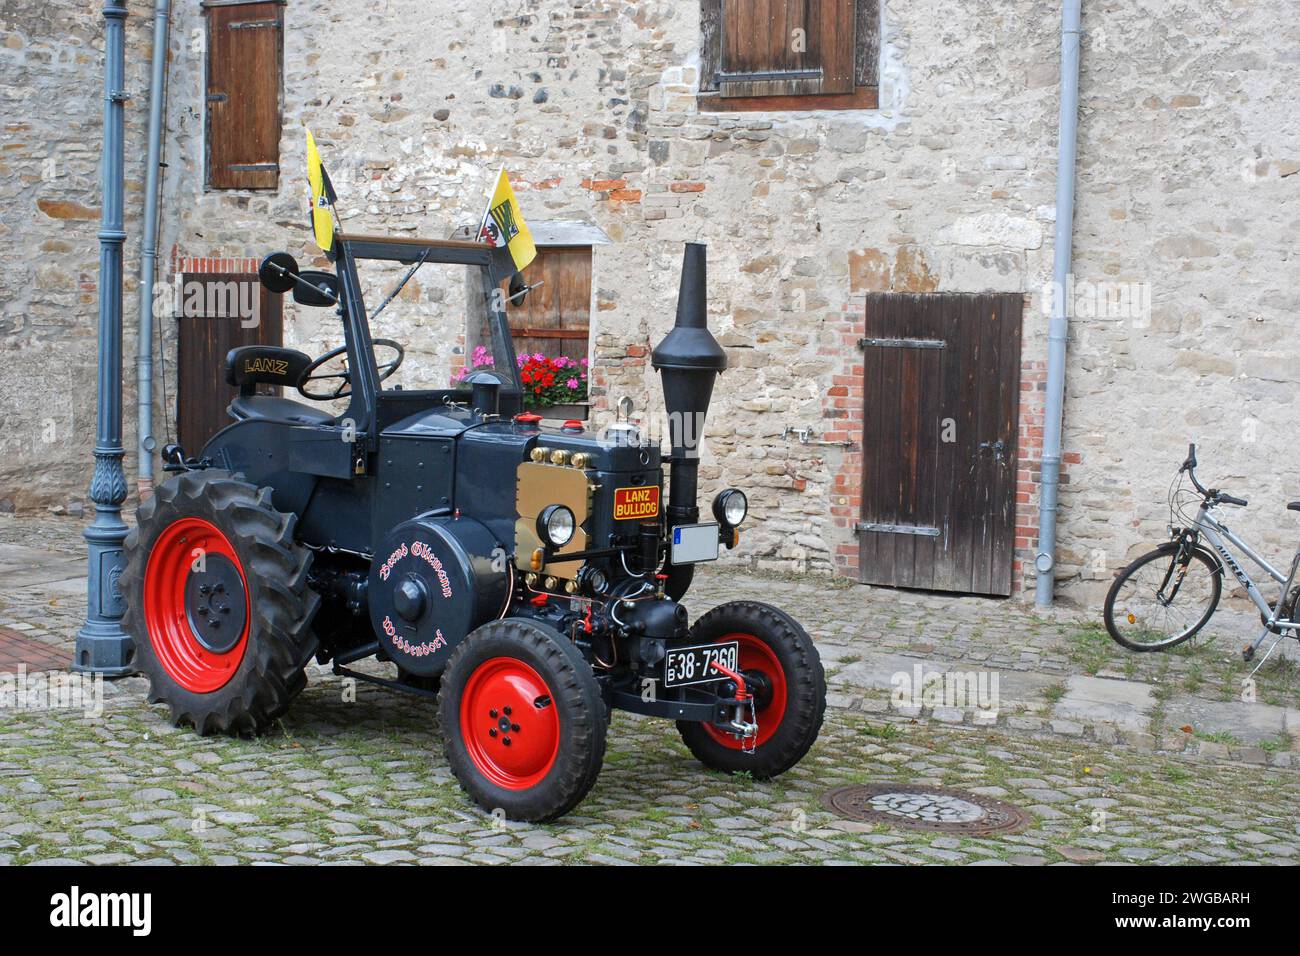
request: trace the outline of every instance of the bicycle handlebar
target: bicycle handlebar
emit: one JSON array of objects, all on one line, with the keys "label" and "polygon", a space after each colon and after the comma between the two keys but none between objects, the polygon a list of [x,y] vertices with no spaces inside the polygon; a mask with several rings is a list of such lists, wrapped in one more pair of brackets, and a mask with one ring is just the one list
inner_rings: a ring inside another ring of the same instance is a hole
[{"label": "bicycle handlebar", "polygon": [[1248,501],[1228,494],[1216,489],[1207,489],[1201,485],[1195,474],[1195,469],[1198,463],[1196,456],[1196,444],[1190,443],[1188,451],[1188,456],[1179,470],[1187,472],[1194,488],[1207,499],[1213,499],[1214,503],[1226,504],[1241,507],[1248,507]]},{"label": "bicycle handlebar", "polygon": [[1179,470],[1187,472],[1194,488],[1202,495],[1207,496],[1211,493],[1200,484],[1195,474],[1195,469],[1198,463],[1196,457],[1196,445],[1190,442],[1187,457]]}]

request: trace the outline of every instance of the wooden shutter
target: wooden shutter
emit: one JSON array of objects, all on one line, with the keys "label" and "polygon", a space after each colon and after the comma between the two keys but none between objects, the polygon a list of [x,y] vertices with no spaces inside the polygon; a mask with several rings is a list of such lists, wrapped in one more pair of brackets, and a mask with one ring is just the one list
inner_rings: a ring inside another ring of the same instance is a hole
[{"label": "wooden shutter", "polygon": [[854,0],[722,0],[721,41],[717,77],[720,94],[726,98],[786,95],[815,95],[853,92],[855,84],[856,52],[855,38],[857,17]]},{"label": "wooden shutter", "polygon": [[[528,293],[522,305],[507,305],[507,314],[517,353],[540,352],[551,357],[562,355],[577,361],[587,357],[591,301],[592,253],[590,246],[546,247],[538,250],[538,255],[522,274],[524,281],[531,285],[541,281],[542,285]],[[508,289],[508,281],[503,281],[502,290]]]},{"label": "wooden shutter", "polygon": [[207,185],[214,189],[275,189],[278,183],[281,117],[282,38],[283,25],[281,0],[250,3],[228,3],[215,0],[205,5],[208,26],[206,98],[207,132]]}]

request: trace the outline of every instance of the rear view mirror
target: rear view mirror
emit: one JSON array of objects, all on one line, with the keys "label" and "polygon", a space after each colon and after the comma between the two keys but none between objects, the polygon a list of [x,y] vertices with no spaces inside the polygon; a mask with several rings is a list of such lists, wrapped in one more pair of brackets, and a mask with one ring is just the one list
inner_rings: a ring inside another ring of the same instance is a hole
[{"label": "rear view mirror", "polygon": [[338,300],[338,281],[335,275],[326,271],[308,270],[298,274],[299,281],[293,285],[293,298],[296,303],[307,306],[326,307],[334,305]]},{"label": "rear view mirror", "polygon": [[266,289],[274,293],[284,293],[295,287],[298,270],[298,265],[292,254],[282,251],[270,254],[263,259],[258,271],[259,280]]},{"label": "rear view mirror", "polygon": [[508,297],[507,302],[513,306],[518,307],[522,306],[527,296],[530,287],[525,283],[522,273],[515,273],[510,280],[508,288]]}]

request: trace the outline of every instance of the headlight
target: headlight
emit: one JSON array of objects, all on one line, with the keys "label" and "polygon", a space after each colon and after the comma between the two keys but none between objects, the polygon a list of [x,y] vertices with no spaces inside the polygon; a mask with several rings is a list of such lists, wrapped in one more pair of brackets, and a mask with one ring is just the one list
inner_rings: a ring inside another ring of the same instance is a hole
[{"label": "headlight", "polygon": [[577,528],[573,512],[566,505],[549,505],[542,511],[537,520],[537,530],[540,538],[551,548],[561,548],[571,541]]},{"label": "headlight", "polygon": [[604,572],[587,564],[580,573],[578,581],[579,585],[586,593],[596,596],[602,595],[608,590],[609,584],[608,579]]},{"label": "headlight", "polygon": [[716,496],[713,503],[713,513],[718,523],[732,527],[737,527],[743,522],[747,514],[747,499],[744,493],[737,489],[726,489]]}]

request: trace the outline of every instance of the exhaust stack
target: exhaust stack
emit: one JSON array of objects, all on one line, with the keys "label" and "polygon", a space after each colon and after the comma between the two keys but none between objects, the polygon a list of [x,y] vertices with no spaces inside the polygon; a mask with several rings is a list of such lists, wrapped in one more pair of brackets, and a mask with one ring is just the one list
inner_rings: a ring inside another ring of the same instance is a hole
[{"label": "exhaust stack", "polygon": [[[706,244],[687,242],[684,252],[675,326],[652,352],[652,367],[661,373],[671,441],[669,500],[666,512],[669,526],[693,523],[699,520],[697,496],[699,446],[715,380],[727,365],[726,354],[707,328]],[[692,566],[683,566],[674,572],[689,572]]]}]

